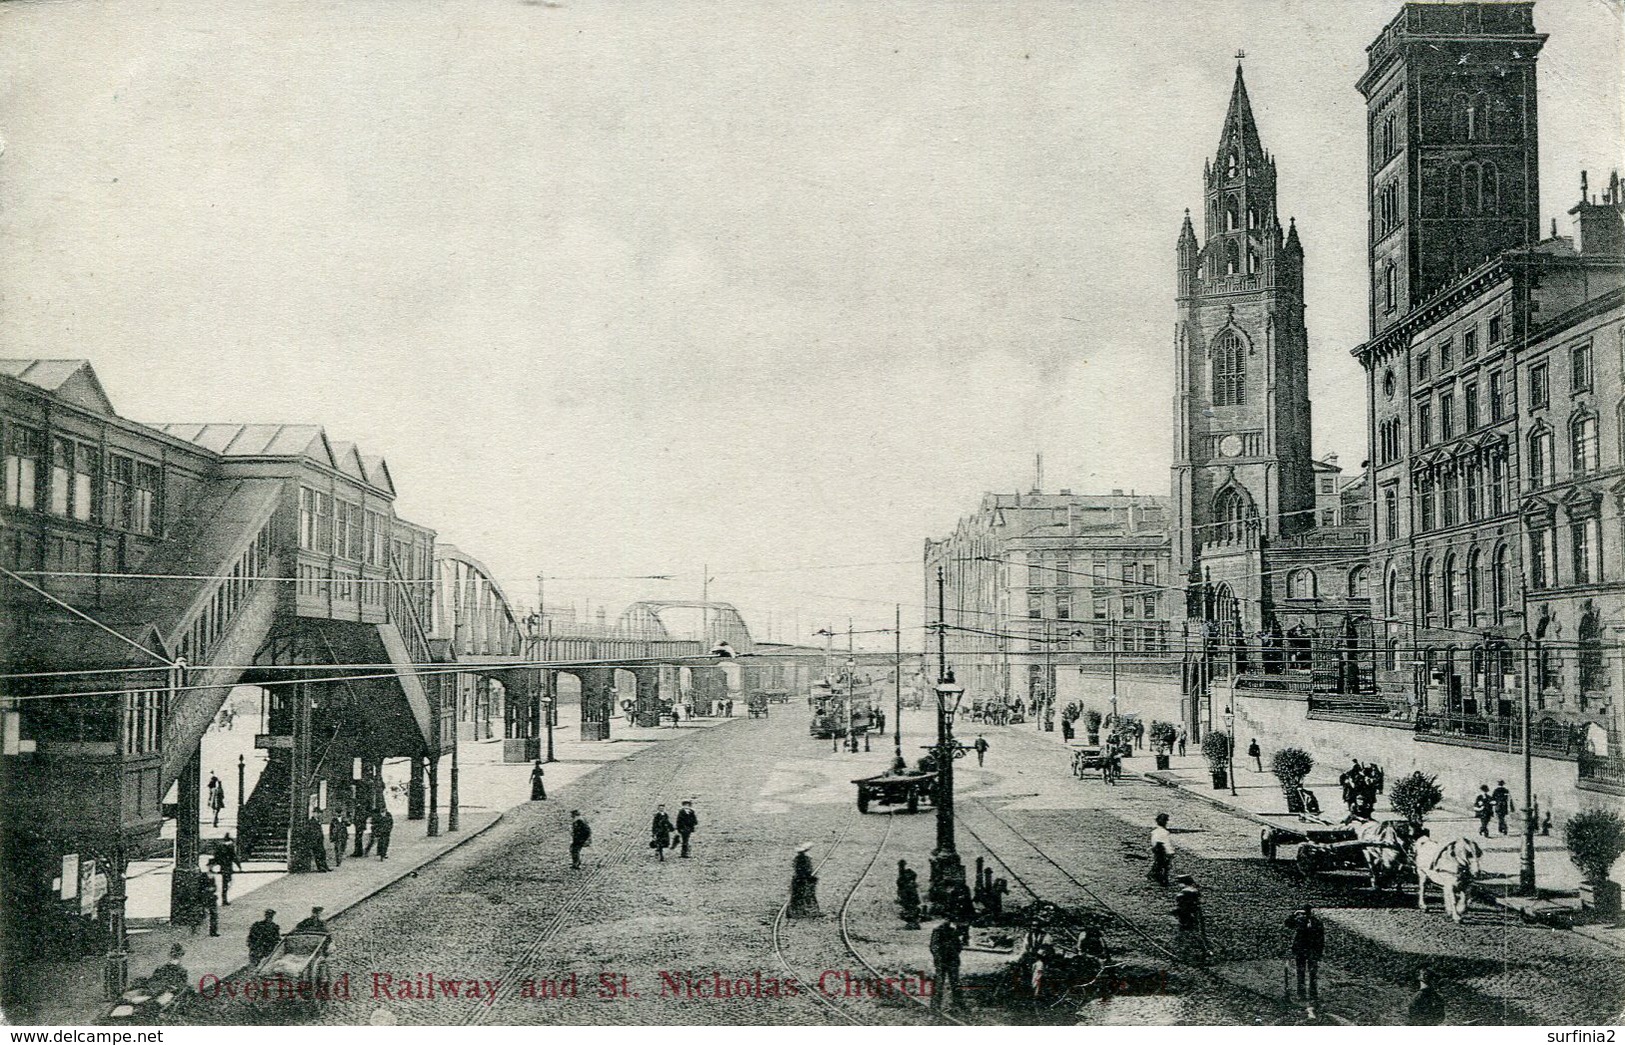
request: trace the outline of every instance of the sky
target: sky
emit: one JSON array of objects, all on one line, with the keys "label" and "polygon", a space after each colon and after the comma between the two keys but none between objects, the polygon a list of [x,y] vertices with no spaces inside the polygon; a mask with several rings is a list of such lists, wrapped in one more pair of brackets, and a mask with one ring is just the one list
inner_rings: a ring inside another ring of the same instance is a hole
[{"label": "sky", "polygon": [[[1086,0],[1063,2],[582,3],[577,0],[246,0],[212,6],[174,0],[53,0],[0,6],[0,356],[90,359],[120,414],[142,422],[310,422],[389,460],[401,513],[485,562],[516,601],[534,605],[538,572],[550,603],[618,612],[630,600],[711,597],[740,605],[758,638],[810,641],[816,627],[885,627],[901,601],[907,628],[921,623],[923,539],[942,536],[990,490],[1029,489],[1042,451],[1046,489],[1168,491],[1175,239],[1185,207],[1200,213],[1202,162],[1216,150],[1239,49],[1264,146],[1278,158],[1280,217],[1295,216],[1305,248],[1315,452],[1357,467],[1365,455],[1363,375],[1348,353],[1366,333],[1363,49],[1399,8],[1393,0]],[[1625,159],[1620,0],[1539,0],[1536,27],[1552,35],[1540,60],[1542,229],[1566,221],[1584,168],[1597,186]]]}]

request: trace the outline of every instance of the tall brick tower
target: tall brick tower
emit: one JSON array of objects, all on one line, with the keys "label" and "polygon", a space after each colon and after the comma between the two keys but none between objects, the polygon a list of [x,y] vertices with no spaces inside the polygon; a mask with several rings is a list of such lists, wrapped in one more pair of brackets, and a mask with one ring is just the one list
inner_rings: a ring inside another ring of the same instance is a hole
[{"label": "tall brick tower", "polygon": [[1464,271],[1505,250],[1527,246],[1539,241],[1536,61],[1547,36],[1533,32],[1533,2],[1407,3],[1368,48],[1368,69],[1357,84],[1368,103],[1368,176],[1370,219],[1370,333],[1379,334]]},{"label": "tall brick tower", "polygon": [[1275,163],[1262,146],[1239,63],[1217,153],[1205,168],[1204,240],[1200,247],[1188,211],[1177,241],[1176,375],[1172,494],[1177,520],[1174,536],[1174,568],[1187,577],[1199,566],[1202,546],[1237,541],[1250,532],[1266,538],[1297,532],[1313,524],[1314,491],[1311,458],[1302,250],[1295,224],[1284,234],[1277,217]]}]

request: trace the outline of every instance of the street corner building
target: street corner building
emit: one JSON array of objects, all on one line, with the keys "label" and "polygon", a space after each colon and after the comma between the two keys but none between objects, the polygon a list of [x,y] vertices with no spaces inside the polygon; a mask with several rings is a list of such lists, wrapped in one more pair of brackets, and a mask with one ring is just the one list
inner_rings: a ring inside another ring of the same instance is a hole
[{"label": "street corner building", "polygon": [[1276,189],[1292,176],[1268,151],[1269,99],[1256,109],[1239,62],[1213,153],[1200,172],[1200,206],[1186,211],[1174,242],[1173,415],[1170,496],[1045,492],[1040,474],[1030,493],[990,494],[946,539],[925,542],[926,619],[936,620],[935,576],[945,577],[944,626],[955,630],[959,679],[988,700],[1056,701],[1179,724],[1193,743],[1215,728],[1307,747],[1325,763],[1374,758],[1394,771],[1425,769],[1460,796],[1497,777],[1496,752],[1522,750],[1527,692],[1535,790],[1557,817],[1625,797],[1621,712],[1625,589],[1625,192],[1616,173],[1575,172],[1575,204],[1546,222],[1539,213],[1537,64],[1544,44],[1531,3],[1405,3],[1372,43],[1358,89],[1367,102],[1369,253],[1369,338],[1351,351],[1365,375],[1368,455],[1355,472],[1311,448],[1308,373],[1312,351],[1322,367],[1349,367],[1341,347],[1316,345],[1305,323],[1305,268],[1315,264],[1313,215],[1281,216]]}]

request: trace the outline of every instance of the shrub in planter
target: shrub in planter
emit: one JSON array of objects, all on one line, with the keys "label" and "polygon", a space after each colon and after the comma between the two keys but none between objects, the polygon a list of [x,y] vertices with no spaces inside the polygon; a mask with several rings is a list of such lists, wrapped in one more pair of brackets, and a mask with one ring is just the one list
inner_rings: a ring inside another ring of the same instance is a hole
[{"label": "shrub in planter", "polygon": [[1086,730],[1090,738],[1090,743],[1098,743],[1098,738],[1102,722],[1102,715],[1098,710],[1090,709],[1086,714],[1084,719]]},{"label": "shrub in planter", "polygon": [[1581,812],[1570,818],[1564,825],[1564,840],[1572,861],[1582,871],[1586,888],[1582,890],[1581,899],[1584,907],[1589,893],[1592,906],[1601,914],[1616,915],[1620,912],[1620,886],[1609,879],[1610,868],[1625,851],[1625,818],[1615,811],[1601,808]]},{"label": "shrub in planter", "polygon": [[1389,798],[1392,808],[1403,816],[1413,827],[1420,828],[1427,814],[1438,807],[1443,797],[1442,789],[1438,783],[1437,776],[1415,771],[1395,782],[1389,789]]},{"label": "shrub in planter", "polygon": [[1274,751],[1269,768],[1282,787],[1290,812],[1303,812],[1302,784],[1314,767],[1314,757],[1300,748],[1288,747]]},{"label": "shrub in planter", "polygon": [[1209,766],[1214,788],[1219,789],[1227,786],[1227,778],[1231,755],[1230,738],[1227,733],[1218,730],[1207,733],[1201,744],[1202,753]]}]

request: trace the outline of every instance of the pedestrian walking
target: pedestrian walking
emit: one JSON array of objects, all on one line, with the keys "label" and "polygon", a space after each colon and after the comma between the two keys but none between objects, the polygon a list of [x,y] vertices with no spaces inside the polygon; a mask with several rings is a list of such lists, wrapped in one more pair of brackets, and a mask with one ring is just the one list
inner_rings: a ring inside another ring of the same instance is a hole
[{"label": "pedestrian walking", "polygon": [[219,865],[220,885],[220,896],[222,905],[230,905],[229,891],[235,870],[242,870],[242,864],[235,844],[230,833],[228,832],[215,848],[215,862]]},{"label": "pedestrian walking", "polygon": [[798,847],[794,858],[790,900],[787,913],[790,918],[811,918],[822,917],[816,895],[817,878],[809,855],[811,843],[803,843]]},{"label": "pedestrian walking", "polygon": [[542,761],[538,759],[535,762],[530,776],[532,801],[545,800],[547,797],[545,789],[545,775]]},{"label": "pedestrian walking", "polygon": [[976,752],[979,768],[983,765],[985,760],[985,756],[990,747],[984,736],[978,734],[973,746]]},{"label": "pedestrian walking", "polygon": [[393,824],[393,818],[386,805],[379,807],[374,816],[374,835],[377,845],[379,860],[387,860]]},{"label": "pedestrian walking", "polygon": [[1169,877],[1174,847],[1167,826],[1169,822],[1169,815],[1165,813],[1158,813],[1155,819],[1155,826],[1151,832],[1150,841],[1152,863],[1149,876],[1154,881],[1164,886],[1171,884]]},{"label": "pedestrian walking", "polygon": [[582,849],[590,846],[592,834],[591,829],[578,810],[572,810],[570,814],[572,818],[571,841],[570,852],[572,869],[578,869],[582,866],[580,856]]},{"label": "pedestrian walking", "polygon": [[220,814],[226,804],[225,790],[222,783],[215,774],[211,773],[207,786],[207,804],[213,815],[213,826],[218,828]]},{"label": "pedestrian walking", "polygon": [[252,924],[247,935],[247,945],[249,964],[256,967],[273,953],[282,936],[280,928],[275,921],[276,910],[266,909],[262,920]]},{"label": "pedestrian walking", "polygon": [[1445,1021],[1447,1013],[1443,998],[1439,995],[1432,982],[1432,975],[1428,969],[1421,969],[1418,974],[1418,990],[1407,1007],[1407,1025],[1418,1026],[1429,1026],[1442,1025]]},{"label": "pedestrian walking", "polygon": [[1285,926],[1292,931],[1291,949],[1295,965],[1298,1000],[1318,1001],[1318,965],[1324,952],[1325,938],[1324,924],[1313,912],[1309,904],[1286,918]]},{"label": "pedestrian walking", "polygon": [[1491,793],[1491,800],[1497,823],[1498,832],[1502,835],[1506,835],[1508,831],[1507,817],[1514,808],[1511,794],[1504,780],[1498,780],[1496,789]]},{"label": "pedestrian walking", "polygon": [[1180,887],[1173,913],[1179,928],[1179,935],[1182,948],[1185,952],[1199,951],[1203,958],[1211,957],[1213,950],[1207,934],[1200,889],[1192,875],[1182,873],[1175,880]]},{"label": "pedestrian walking", "polygon": [[216,879],[211,870],[218,865],[211,864],[211,869],[198,872],[196,884],[198,903],[206,911],[210,937],[219,937],[219,897]]},{"label": "pedestrian walking", "polygon": [[1178,731],[1177,738],[1177,752],[1179,757],[1183,757],[1186,755],[1187,741],[1187,732],[1184,726],[1181,726]]},{"label": "pedestrian walking", "polygon": [[1250,741],[1247,751],[1247,756],[1253,759],[1255,763],[1255,772],[1263,773],[1261,762],[1261,749],[1256,737]]},{"label": "pedestrian walking", "polygon": [[673,728],[680,728],[680,723],[682,715],[680,706],[674,703],[671,711],[672,719]]},{"label": "pedestrian walking", "polygon": [[934,970],[932,1007],[939,1009],[957,1006],[963,941],[960,928],[952,918],[945,918],[932,931],[929,944]]},{"label": "pedestrian walking", "polygon": [[698,820],[691,801],[685,800],[681,805],[676,821],[676,828],[680,841],[681,848],[679,854],[680,858],[690,858],[690,837],[697,828]]},{"label": "pedestrian walking", "polygon": [[313,813],[302,828],[302,843],[307,855],[309,870],[325,873],[329,871],[326,855],[326,841],[322,827]]},{"label": "pedestrian walking", "polygon": [[341,810],[335,810],[329,822],[328,831],[328,838],[332,845],[335,868],[341,866],[346,851],[349,838],[349,826],[348,821]]},{"label": "pedestrian walking", "polygon": [[[354,846],[350,855],[358,859],[370,852],[372,844],[371,832],[367,831],[373,820],[370,811],[362,810],[354,826]],[[364,846],[363,834],[367,835]]]},{"label": "pedestrian walking", "polygon": [[660,804],[651,821],[651,838],[649,844],[657,853],[658,859],[663,863],[665,850],[669,846],[675,829],[671,819],[667,813],[665,805]]},{"label": "pedestrian walking", "polygon": [[1489,837],[1489,824],[1494,814],[1494,804],[1487,784],[1481,784],[1480,791],[1475,797],[1473,807],[1473,812],[1480,825],[1479,835],[1483,837]]}]

